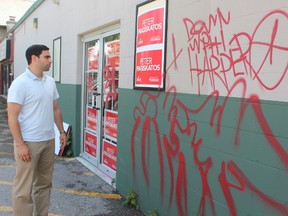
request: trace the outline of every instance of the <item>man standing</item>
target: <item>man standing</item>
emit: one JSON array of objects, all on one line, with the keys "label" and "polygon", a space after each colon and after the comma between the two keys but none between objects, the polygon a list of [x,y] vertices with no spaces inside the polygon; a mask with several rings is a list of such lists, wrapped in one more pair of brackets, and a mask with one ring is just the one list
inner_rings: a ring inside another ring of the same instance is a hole
[{"label": "man standing", "polygon": [[8,92],[7,104],[8,110],[8,122],[10,130],[14,139],[14,150],[16,165],[16,173],[13,184],[12,196],[14,216],[32,216],[34,210],[34,216],[47,216],[48,212],[52,182],[54,163],[55,135],[54,130],[54,121],[60,132],[60,147],[64,148],[66,144],[66,135],[63,129],[62,115],[57,100],[59,97],[54,79],[42,73],[49,70],[52,62],[49,48],[44,45],[32,45],[26,51],[26,57],[28,64],[26,71],[14,80]]}]

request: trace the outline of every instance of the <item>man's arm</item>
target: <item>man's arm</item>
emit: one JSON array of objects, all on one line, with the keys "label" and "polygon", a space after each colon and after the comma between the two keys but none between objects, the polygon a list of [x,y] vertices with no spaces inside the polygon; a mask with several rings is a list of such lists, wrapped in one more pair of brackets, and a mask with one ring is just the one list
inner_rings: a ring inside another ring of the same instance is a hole
[{"label": "man's arm", "polygon": [[20,104],[8,102],[7,104],[8,116],[8,124],[12,135],[14,139],[18,149],[18,155],[19,159],[28,162],[31,160],[31,155],[29,151],[28,147],[24,142],[21,131],[20,126],[18,119],[18,117],[22,107]]},{"label": "man's arm", "polygon": [[67,142],[66,134],[65,133],[61,133],[64,131],[63,124],[62,114],[57,100],[54,100],[53,104],[54,116],[54,121],[57,127],[60,132],[60,148],[64,148],[66,146]]}]

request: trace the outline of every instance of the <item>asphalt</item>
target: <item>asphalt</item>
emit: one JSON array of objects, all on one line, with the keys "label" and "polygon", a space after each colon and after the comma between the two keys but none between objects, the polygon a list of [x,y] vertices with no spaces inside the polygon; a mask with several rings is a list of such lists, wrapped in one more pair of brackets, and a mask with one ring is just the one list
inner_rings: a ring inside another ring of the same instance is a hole
[{"label": "asphalt", "polygon": [[[53,187],[51,197],[49,212],[49,216],[122,216],[144,216],[145,214],[134,208],[122,204],[125,199],[118,194],[114,187],[113,187],[107,183],[81,163],[75,158],[68,158],[60,157],[55,155],[55,163],[53,179]],[[7,122],[6,98],[0,95],[0,216],[9,216],[13,215],[13,212],[11,199],[12,183],[15,173],[15,163],[13,151],[13,141]]]}]

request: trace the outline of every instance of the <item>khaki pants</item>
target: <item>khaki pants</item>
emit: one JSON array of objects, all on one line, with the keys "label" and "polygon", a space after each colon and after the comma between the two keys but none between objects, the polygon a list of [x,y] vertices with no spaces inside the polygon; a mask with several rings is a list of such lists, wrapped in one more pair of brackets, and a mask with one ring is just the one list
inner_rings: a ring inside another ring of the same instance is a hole
[{"label": "khaki pants", "polygon": [[28,146],[31,153],[32,158],[30,162],[25,162],[19,159],[17,152],[17,147],[14,142],[14,150],[16,165],[16,175],[14,179],[12,192],[13,210],[14,216],[32,216],[34,210],[34,216],[47,216],[48,214],[49,205],[51,188],[52,188],[52,180],[54,164],[54,155],[55,143],[54,139],[49,141],[39,142],[25,142]]}]

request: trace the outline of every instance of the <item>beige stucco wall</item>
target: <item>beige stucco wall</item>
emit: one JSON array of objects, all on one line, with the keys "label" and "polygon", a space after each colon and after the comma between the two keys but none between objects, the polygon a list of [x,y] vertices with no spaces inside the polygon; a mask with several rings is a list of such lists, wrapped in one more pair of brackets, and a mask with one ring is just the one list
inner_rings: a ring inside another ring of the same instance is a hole
[{"label": "beige stucco wall", "polygon": [[[265,2],[258,0],[253,1],[245,0],[239,2],[223,1],[210,1],[206,0],[200,1],[182,0],[180,1],[169,1],[167,41],[167,89],[171,86],[175,86],[178,92],[210,95],[215,89],[223,96],[228,95],[238,97],[243,97],[243,89],[234,90],[230,95],[229,91],[233,88],[235,81],[241,78],[246,82],[244,98],[256,93],[263,100],[288,101],[284,83],[288,82],[285,66],[287,65],[285,48],[288,47],[287,40],[287,17],[285,17],[288,6],[287,0],[265,0]],[[61,82],[69,84],[80,84],[82,80],[82,51],[83,47],[82,38],[113,28],[120,28],[121,39],[120,64],[120,79],[119,88],[133,89],[134,50],[136,5],[144,1],[114,0],[85,0],[85,5],[83,1],[73,0],[60,0],[59,6],[51,0],[45,0],[15,31],[15,72],[16,76],[23,72],[26,65],[24,54],[26,47],[34,43],[43,43],[52,48],[53,39],[62,36],[62,73]],[[187,31],[191,30],[191,24],[199,21],[212,28],[210,32],[204,30],[190,41]],[[217,48],[219,53],[215,54],[216,46],[212,49],[203,49],[204,45],[200,40],[204,38],[207,33],[210,38],[215,39],[220,43]],[[200,51],[189,52],[189,48],[196,40],[200,45]],[[38,18],[38,29],[33,28],[32,24],[33,18]],[[246,52],[241,62],[235,63],[241,54],[239,50]],[[217,64],[223,62],[224,68],[235,67],[224,72]],[[217,69],[206,68],[205,61],[212,64],[211,68],[216,65]],[[279,48],[273,47],[270,54],[269,47],[272,43]],[[216,20],[215,24],[208,20],[212,17]],[[173,63],[177,54],[177,68]],[[232,52],[233,58],[227,58]],[[271,41],[274,30],[275,38]],[[197,57],[199,65],[195,66]],[[190,69],[192,61],[194,70]],[[277,20],[277,29],[274,28]]]},{"label": "beige stucco wall", "polygon": [[[134,21],[136,12],[136,6],[140,1],[132,1],[126,0],[122,1],[114,0],[108,0],[104,1],[98,0],[85,0],[85,5],[83,1],[73,0],[61,0],[59,4],[55,4],[52,0],[46,0],[39,5],[37,9],[33,11],[15,31],[15,75],[16,77],[23,72],[27,64],[24,54],[27,47],[35,43],[40,43],[45,44],[50,47],[52,54],[53,40],[59,37],[62,37],[61,83],[66,84],[80,84],[82,81],[82,71],[83,59],[82,52],[83,46],[82,39],[100,32],[115,28],[120,28],[121,40],[121,57],[120,80],[120,86],[127,88],[132,88],[133,84],[133,64],[135,25]],[[34,18],[38,18],[38,29],[34,28],[32,23]]]}]

